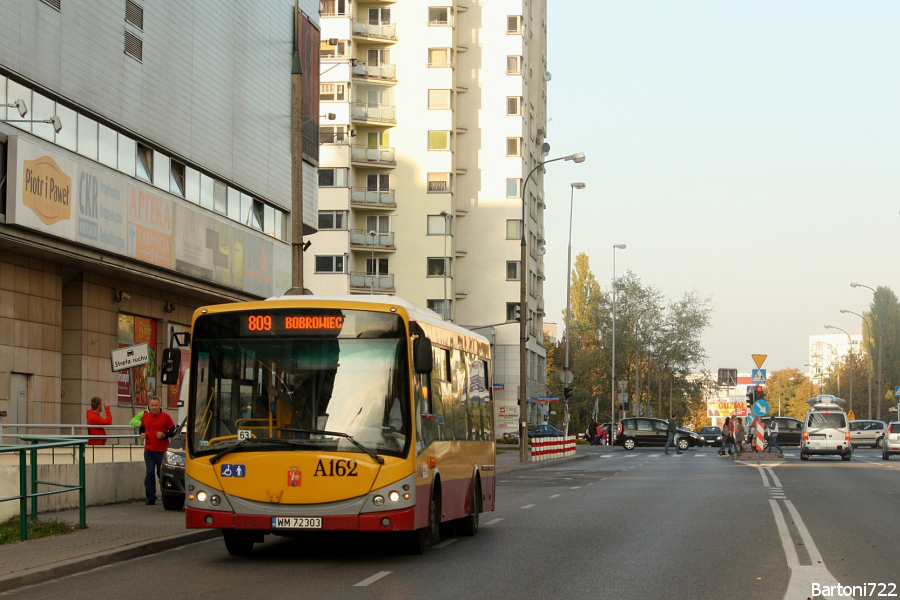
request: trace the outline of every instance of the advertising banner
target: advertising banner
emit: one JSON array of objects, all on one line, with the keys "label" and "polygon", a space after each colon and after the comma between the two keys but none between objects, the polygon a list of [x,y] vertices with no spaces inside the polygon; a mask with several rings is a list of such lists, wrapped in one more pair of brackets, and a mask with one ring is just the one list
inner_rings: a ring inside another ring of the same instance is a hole
[{"label": "advertising banner", "polygon": [[10,136],[8,142],[9,199],[7,209],[7,222],[103,251],[119,255],[263,297],[282,293],[291,287],[291,246],[259,232],[250,230],[153,186],[114,172],[85,158],[75,156],[44,142],[27,140],[20,136]]},{"label": "advertising banner", "polygon": [[729,399],[711,400],[707,402],[707,417],[747,417],[747,408],[745,398],[741,397],[738,399]]}]

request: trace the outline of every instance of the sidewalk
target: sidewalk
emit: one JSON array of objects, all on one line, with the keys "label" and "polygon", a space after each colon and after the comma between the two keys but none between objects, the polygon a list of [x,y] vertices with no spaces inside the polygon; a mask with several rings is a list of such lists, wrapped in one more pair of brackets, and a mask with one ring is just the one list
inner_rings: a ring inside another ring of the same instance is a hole
[{"label": "sidewalk", "polygon": [[[99,567],[217,537],[221,535],[215,530],[186,530],[183,511],[166,511],[159,502],[153,506],[147,506],[141,502],[86,507],[87,529],[63,535],[4,545],[0,545],[0,592],[83,572]],[[498,448],[496,472],[501,473],[547,466],[585,457],[581,455],[546,461],[523,463],[519,462],[519,450],[515,447]],[[79,512],[75,509],[38,515],[41,520],[59,520],[77,524]]]}]

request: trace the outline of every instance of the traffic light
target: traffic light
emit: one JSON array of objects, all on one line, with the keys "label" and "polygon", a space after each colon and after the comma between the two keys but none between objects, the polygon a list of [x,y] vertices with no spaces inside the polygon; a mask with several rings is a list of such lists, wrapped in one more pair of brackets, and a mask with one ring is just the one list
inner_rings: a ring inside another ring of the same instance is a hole
[{"label": "traffic light", "polygon": [[756,385],[755,392],[756,400],[765,400],[765,397],[766,391],[764,387],[760,385]]},{"label": "traffic light", "polygon": [[748,391],[746,397],[747,398],[746,402],[748,407],[750,407],[754,404],[755,400],[755,390],[756,388],[751,387]]},{"label": "traffic light", "polygon": [[564,387],[564,398],[567,400],[572,397],[573,393],[573,388],[569,387]]}]

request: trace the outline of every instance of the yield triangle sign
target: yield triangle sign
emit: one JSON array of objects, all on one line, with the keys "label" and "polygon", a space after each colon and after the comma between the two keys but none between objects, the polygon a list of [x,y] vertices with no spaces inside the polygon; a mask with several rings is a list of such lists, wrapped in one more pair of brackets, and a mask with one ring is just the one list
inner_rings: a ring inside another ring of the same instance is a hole
[{"label": "yield triangle sign", "polygon": [[762,354],[752,354],[751,356],[757,366],[758,369],[761,369],[768,355]]}]

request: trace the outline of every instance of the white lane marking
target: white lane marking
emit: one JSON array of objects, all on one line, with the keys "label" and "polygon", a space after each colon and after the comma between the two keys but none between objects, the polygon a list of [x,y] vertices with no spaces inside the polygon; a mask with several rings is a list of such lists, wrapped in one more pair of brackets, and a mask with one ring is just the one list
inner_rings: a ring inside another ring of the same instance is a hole
[{"label": "white lane marking", "polygon": [[821,556],[814,543],[799,514],[789,500],[783,500],[804,543],[812,563],[811,567],[800,565],[796,550],[777,500],[769,498],[769,503],[773,514],[791,574],[788,586],[783,596],[784,600],[791,600],[808,596],[813,583],[821,585],[838,585],[837,581],[821,561]]},{"label": "white lane marking", "polygon": [[774,471],[773,467],[767,466],[768,474],[772,479],[774,486],[778,488],[782,488],[780,481]]},{"label": "white lane marking", "polygon": [[432,547],[434,548],[442,548],[446,547],[455,542],[458,541],[456,538],[451,538],[453,539],[448,539],[437,544]]},{"label": "white lane marking", "polygon": [[503,518],[496,518],[492,520],[485,523],[484,522],[484,526],[489,526],[498,523],[503,520],[505,519]]},{"label": "white lane marking", "polygon": [[650,458],[658,458],[662,455],[655,454],[657,455],[651,455]]},{"label": "white lane marking", "polygon": [[369,585],[392,573],[391,571],[382,571],[374,575],[355,584],[354,583],[354,587],[364,587]]},{"label": "white lane marking", "polygon": [[601,455],[601,458],[606,458],[611,457],[614,455],[608,454],[604,454],[606,455]]},{"label": "white lane marking", "polygon": [[521,507],[521,509],[529,509],[537,505],[534,504],[531,504]]},{"label": "white lane marking", "polygon": [[695,458],[702,458],[708,456],[705,454],[695,454]]},{"label": "white lane marking", "polygon": [[625,458],[635,458],[638,456],[635,454],[628,454],[630,455],[625,455]]},{"label": "white lane marking", "polygon": [[571,490],[575,490],[580,489],[581,486],[573,486],[575,487],[570,487]]},{"label": "white lane marking", "polygon": [[556,498],[560,496],[562,494],[555,494],[550,497],[552,500],[552,498]]},{"label": "white lane marking", "polygon": [[760,475],[761,476],[764,487],[769,488],[771,487],[767,478],[765,470],[761,467],[757,467]]}]

